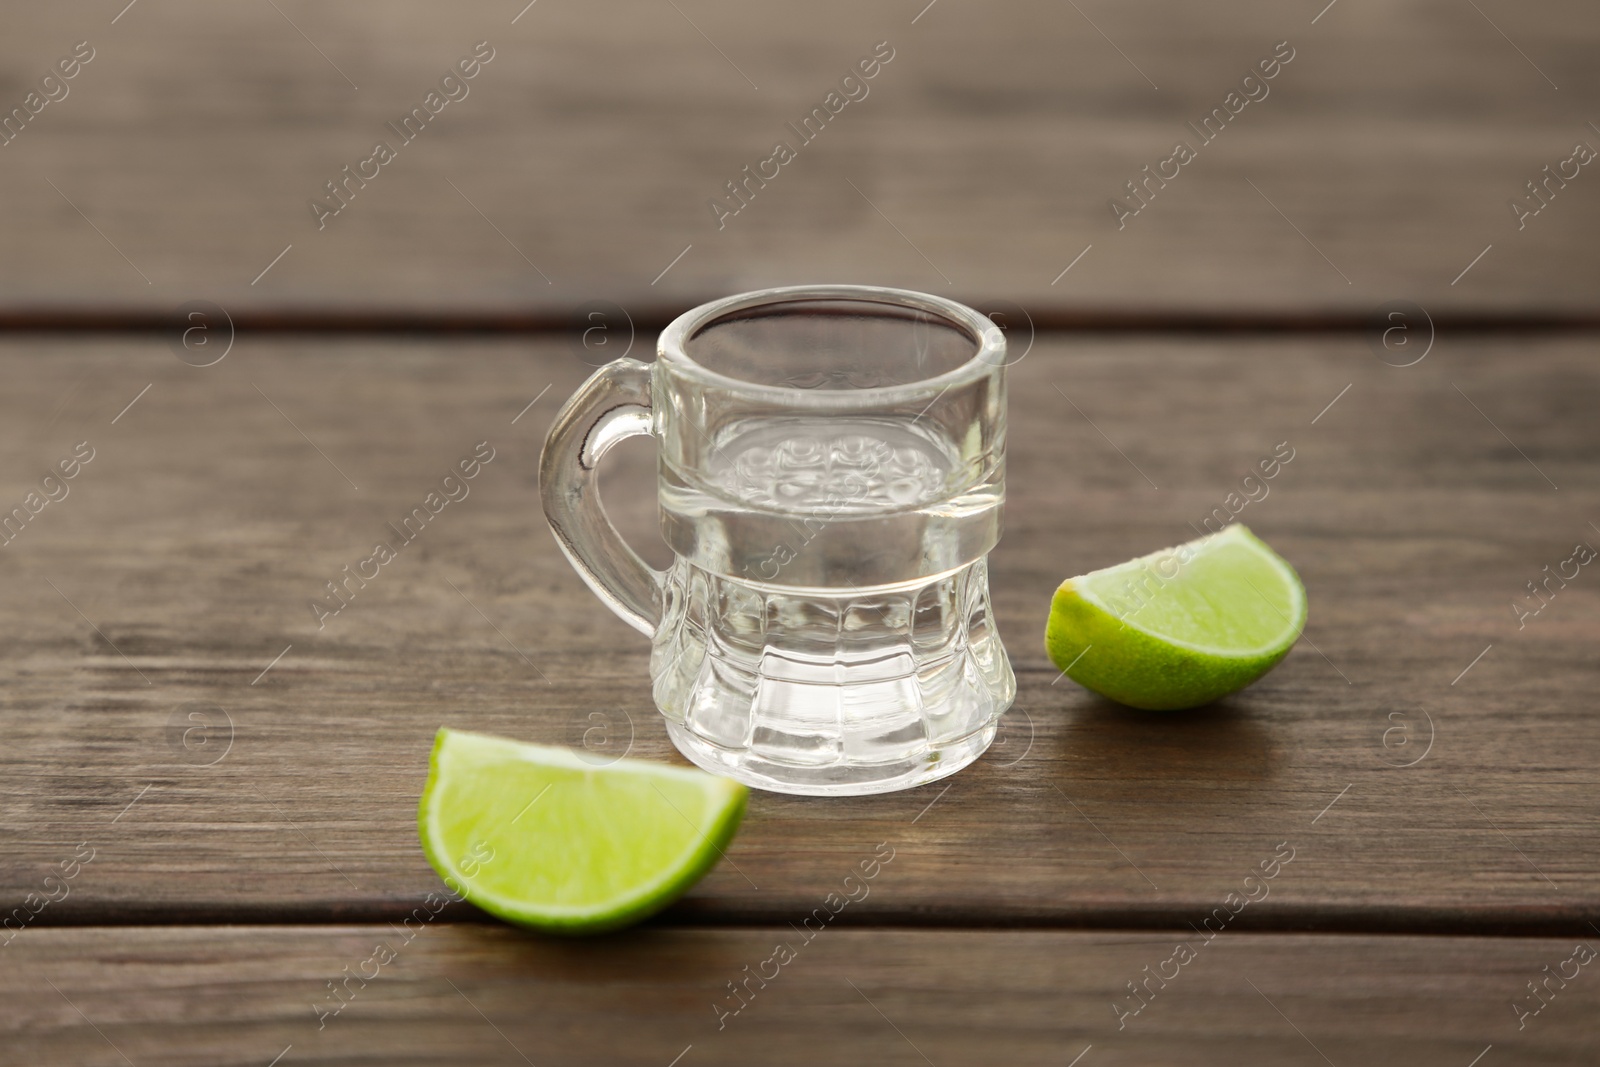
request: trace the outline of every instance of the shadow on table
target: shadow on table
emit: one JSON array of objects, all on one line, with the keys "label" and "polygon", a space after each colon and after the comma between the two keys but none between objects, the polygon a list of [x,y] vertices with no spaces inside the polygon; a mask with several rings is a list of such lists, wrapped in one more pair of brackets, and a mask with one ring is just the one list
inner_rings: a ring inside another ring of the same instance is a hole
[{"label": "shadow on table", "polygon": [[1233,697],[1186,711],[1140,711],[1088,694],[1082,705],[1060,711],[1064,720],[1056,741],[1059,764],[1071,779],[1122,777],[1152,782],[1209,780],[1220,782],[1263,781],[1273,777],[1280,764],[1276,732],[1247,698]]}]

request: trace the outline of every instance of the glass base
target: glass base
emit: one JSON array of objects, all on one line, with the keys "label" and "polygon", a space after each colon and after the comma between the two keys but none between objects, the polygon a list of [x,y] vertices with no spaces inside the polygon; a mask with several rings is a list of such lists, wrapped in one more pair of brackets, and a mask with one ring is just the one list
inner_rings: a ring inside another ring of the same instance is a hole
[{"label": "glass base", "polygon": [[678,749],[698,766],[757,788],[804,795],[860,795],[909,788],[943,777],[970,763],[987,748],[1015,694],[1015,679],[990,617],[985,563],[981,561],[919,584],[840,590],[800,590],[765,588],[677,563],[666,582],[665,620],[656,635],[653,659],[654,696]]},{"label": "glass base", "polygon": [[750,751],[727,749],[708,742],[669,720],[667,724],[668,734],[680,753],[703,770],[738,781],[752,788],[788,794],[812,796],[860,796],[909,789],[949,776],[970,764],[987,750],[997,733],[995,722],[969,736],[923,750],[917,757],[880,764],[851,763],[817,767],[774,762]]}]

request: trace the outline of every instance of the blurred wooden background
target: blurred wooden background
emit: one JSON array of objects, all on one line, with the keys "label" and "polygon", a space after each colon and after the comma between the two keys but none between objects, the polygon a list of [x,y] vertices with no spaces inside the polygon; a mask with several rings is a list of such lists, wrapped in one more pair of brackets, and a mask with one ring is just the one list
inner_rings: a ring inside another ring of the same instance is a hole
[{"label": "blurred wooden background", "polygon": [[[12,4],[0,40],[0,103],[15,105],[76,41],[89,40],[96,58],[5,148],[1,165],[0,308],[158,308],[201,297],[241,311],[274,308],[503,311],[569,307],[590,297],[673,307],[730,291],[823,279],[886,283],[1052,308],[1245,314],[1368,310],[1385,299],[1407,297],[1437,312],[1591,314],[1598,201],[1587,168],[1520,232],[1506,202],[1595,133],[1597,19],[1579,0],[1523,8],[1454,0],[1340,0],[1319,15],[1322,3],[936,3],[912,23],[920,5],[674,3],[630,0],[602,5],[486,3],[141,0],[111,25],[117,4]],[[851,104],[721,231],[705,202],[758,161],[880,40],[894,50],[862,101]],[[496,58],[321,231],[308,205],[390,131],[481,40]],[[1209,146],[1190,131],[1282,40],[1295,57]],[[1199,157],[1119,231],[1107,202],[1184,139]],[[1451,282],[1489,244],[1496,247],[1454,287]]]}]

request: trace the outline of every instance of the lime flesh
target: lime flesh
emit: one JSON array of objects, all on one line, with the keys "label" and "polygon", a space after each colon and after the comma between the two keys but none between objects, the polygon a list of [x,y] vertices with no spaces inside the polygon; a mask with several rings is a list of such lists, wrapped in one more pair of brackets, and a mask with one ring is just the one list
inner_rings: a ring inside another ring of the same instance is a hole
[{"label": "lime flesh", "polygon": [[1306,592],[1292,567],[1245,527],[1235,523],[1214,534],[1063,582],[1055,593],[1046,632],[1046,648],[1056,666],[1081,685],[1115,701],[1140,709],[1173,710],[1201,706],[1255,682],[1286,656],[1306,623]]},{"label": "lime flesh", "polygon": [[598,765],[571,749],[531,744],[443,728],[437,734],[419,810],[420,842],[430,863],[451,888],[473,904],[509,922],[557,933],[598,933],[635,923],[667,905],[707,873],[730,843],[745,812],[747,789],[738,783],[694,770],[635,760]]}]

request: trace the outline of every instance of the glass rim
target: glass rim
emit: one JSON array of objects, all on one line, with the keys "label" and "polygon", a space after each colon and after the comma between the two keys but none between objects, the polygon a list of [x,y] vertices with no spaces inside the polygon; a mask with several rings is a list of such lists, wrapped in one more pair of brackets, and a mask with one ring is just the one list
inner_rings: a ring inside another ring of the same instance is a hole
[{"label": "glass rim", "polygon": [[[678,316],[661,332],[657,347],[658,360],[685,377],[732,392],[782,401],[847,406],[915,401],[931,392],[938,392],[1004,370],[1006,346],[1004,332],[989,318],[973,308],[936,295],[888,287],[839,284],[808,284],[755,290],[704,303]],[[943,319],[975,338],[976,350],[968,360],[945,372],[908,383],[853,389],[802,389],[751,382],[711,370],[691,358],[684,347],[703,327],[730,313],[768,305],[808,302],[853,302],[919,310]]]}]

